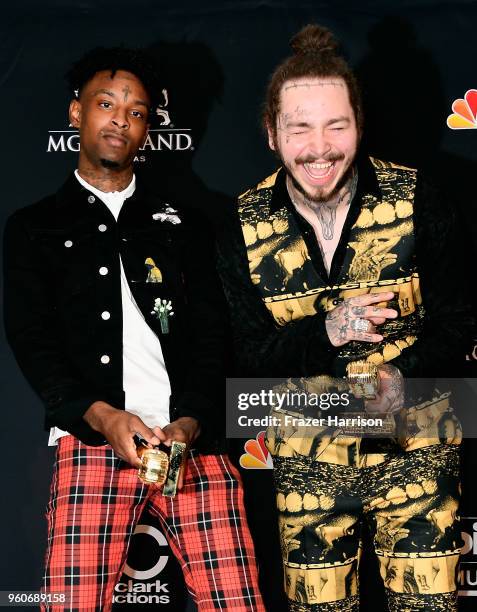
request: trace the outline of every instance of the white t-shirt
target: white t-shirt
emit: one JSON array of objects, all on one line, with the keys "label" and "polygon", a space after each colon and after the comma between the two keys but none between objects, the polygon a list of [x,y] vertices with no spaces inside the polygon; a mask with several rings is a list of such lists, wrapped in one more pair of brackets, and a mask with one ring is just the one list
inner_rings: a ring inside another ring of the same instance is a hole
[{"label": "white t-shirt", "polygon": [[[123,325],[123,387],[125,394],[125,404],[126,410],[140,417],[148,427],[163,427],[169,423],[169,402],[171,391],[170,382],[165,366],[160,340],[147,324],[133,297],[120,258],[121,290]],[[102,192],[85,181],[76,170],[75,175],[80,184],[97,197],[96,204],[100,207],[104,203],[117,221],[123,202],[135,192],[135,175],[124,191]],[[58,439],[69,433],[55,427],[50,430],[49,445],[55,445]]]}]

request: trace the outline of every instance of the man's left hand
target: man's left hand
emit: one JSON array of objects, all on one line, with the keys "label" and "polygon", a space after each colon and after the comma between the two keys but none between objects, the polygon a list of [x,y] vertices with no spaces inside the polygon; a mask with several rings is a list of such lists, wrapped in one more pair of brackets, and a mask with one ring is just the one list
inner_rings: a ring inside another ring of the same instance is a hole
[{"label": "man's left hand", "polygon": [[390,364],[385,364],[378,367],[379,386],[378,391],[375,399],[365,401],[366,412],[378,414],[394,413],[399,411],[403,407],[404,401],[404,380],[402,374],[398,368]]},{"label": "man's left hand", "polygon": [[159,436],[159,432],[166,435],[166,439],[162,442],[165,446],[171,446],[172,442],[175,441],[186,443],[186,451],[184,455],[184,461],[180,470],[178,485],[179,490],[183,488],[185,467],[187,454],[190,447],[200,434],[200,426],[198,421],[192,417],[181,417],[162,428],[157,427],[153,428],[154,433]]}]

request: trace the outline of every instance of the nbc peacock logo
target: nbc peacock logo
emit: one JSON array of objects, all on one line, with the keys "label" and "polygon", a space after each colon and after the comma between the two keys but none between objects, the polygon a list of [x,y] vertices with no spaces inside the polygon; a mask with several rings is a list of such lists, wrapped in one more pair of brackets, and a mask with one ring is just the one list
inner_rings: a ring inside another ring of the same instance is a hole
[{"label": "nbc peacock logo", "polygon": [[250,439],[245,442],[244,447],[245,453],[241,455],[239,462],[241,467],[245,469],[272,469],[273,467],[272,458],[265,444],[264,437],[265,439],[265,431],[261,431],[257,435],[255,439]]},{"label": "nbc peacock logo", "polygon": [[452,114],[447,117],[447,126],[453,130],[468,129],[477,129],[477,89],[469,89],[463,98],[456,99],[452,105]]}]

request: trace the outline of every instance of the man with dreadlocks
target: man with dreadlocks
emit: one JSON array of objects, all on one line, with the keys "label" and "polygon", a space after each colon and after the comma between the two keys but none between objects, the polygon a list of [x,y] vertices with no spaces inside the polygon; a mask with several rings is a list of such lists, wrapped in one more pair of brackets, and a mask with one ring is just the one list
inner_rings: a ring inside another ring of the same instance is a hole
[{"label": "man with dreadlocks", "polygon": [[[414,170],[370,158],[359,149],[363,123],[359,89],[350,68],[338,52],[333,34],[319,26],[307,26],[292,39],[294,54],[277,67],[269,82],[264,115],[269,145],[280,159],[281,169],[239,197],[237,212],[220,239],[219,266],[232,316],[241,375],[295,378],[287,383],[290,388],[319,388],[326,379],[332,384],[345,375],[346,365],[366,361],[377,369],[377,395],[356,409],[389,417],[401,411],[405,377],[451,377],[464,353],[466,339],[472,337],[470,307],[455,276],[457,252],[454,209]],[[304,432],[280,426],[267,432],[267,443],[273,457],[286,592],[291,611],[348,612],[359,610],[357,571],[362,523],[366,520],[371,530],[390,611],[456,611],[457,600],[455,579],[461,541],[458,524],[459,480],[458,434],[445,441],[425,434],[402,441],[362,439],[325,426]],[[449,397],[438,395],[413,407],[426,424],[428,415],[444,415],[449,407]]]},{"label": "man with dreadlocks", "polygon": [[[67,604],[54,603],[55,609],[82,610],[111,610],[114,587],[122,572],[131,536],[144,507],[157,516],[182,568],[187,585],[200,611],[221,610],[262,611],[253,548],[245,517],[240,477],[223,452],[219,401],[224,359],[224,304],[205,232],[199,219],[150,193],[133,173],[133,159],[146,138],[151,110],[161,86],[152,60],[143,53],[122,48],[96,49],[85,56],[67,74],[74,97],[69,106],[70,123],[79,130],[81,147],[77,169],[57,193],[14,213],[7,223],[5,239],[5,310],[7,334],[21,369],[46,404],[46,425],[50,430],[50,443],[58,446],[48,512],[48,543],[43,590],[67,595]],[[183,442],[190,448],[176,497],[164,496],[159,486],[144,484],[138,477],[139,461],[135,441],[139,435],[150,446]]]}]

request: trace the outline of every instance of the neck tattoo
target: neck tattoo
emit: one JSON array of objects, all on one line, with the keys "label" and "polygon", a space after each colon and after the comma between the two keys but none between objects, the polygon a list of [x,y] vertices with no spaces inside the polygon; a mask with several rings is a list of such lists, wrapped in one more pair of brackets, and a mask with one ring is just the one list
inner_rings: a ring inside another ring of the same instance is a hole
[{"label": "neck tattoo", "polygon": [[[336,215],[337,209],[346,199],[345,206],[349,206],[356,192],[358,175],[356,171],[336,198],[329,202],[314,202],[310,200],[304,195],[303,201],[306,206],[315,213],[320,223],[323,237],[323,239],[328,241],[333,239],[336,220]],[[296,201],[290,194],[293,204],[297,207]]]},{"label": "neck tattoo", "polygon": [[307,202],[305,203],[312,208],[317,215],[319,221],[320,221],[323,237],[326,240],[332,240],[334,236],[334,228],[336,220],[336,207],[329,207],[323,204],[318,205],[318,207],[312,206]]}]

